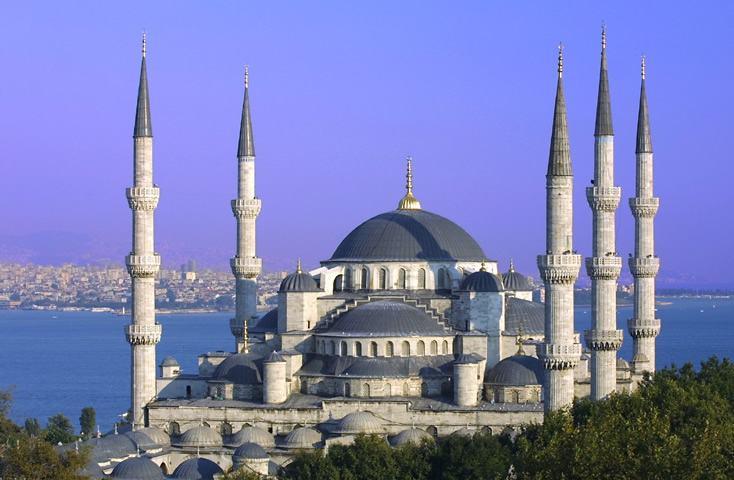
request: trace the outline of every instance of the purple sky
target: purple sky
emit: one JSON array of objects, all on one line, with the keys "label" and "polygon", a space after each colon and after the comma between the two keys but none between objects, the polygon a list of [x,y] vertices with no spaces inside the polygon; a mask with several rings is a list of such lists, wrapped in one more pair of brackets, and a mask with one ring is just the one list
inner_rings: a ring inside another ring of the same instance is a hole
[{"label": "purple sky", "polygon": [[132,182],[132,134],[143,28],[148,31],[148,67],[155,148],[155,178],[162,191],[156,218],[156,243],[187,258],[209,258],[224,268],[235,247],[235,222],[228,203],[236,194],[236,153],[245,63],[250,65],[250,91],[257,155],[257,193],[264,203],[258,222],[258,253],[271,268],[291,265],[299,255],[309,268],[329,257],[349,230],[373,215],[394,209],[404,193],[405,155],[413,155],[415,193],[425,209],[448,217],[466,229],[504,270],[512,256],[519,271],[537,276],[535,256],[544,251],[545,181],[556,79],[557,43],[564,42],[564,78],[576,189],[575,248],[585,256],[590,254],[591,216],[583,191],[592,177],[594,120],[600,54],[600,24],[606,22],[616,154],[616,181],[624,193],[617,215],[619,253],[632,252],[634,224],[626,199],[634,194],[634,143],[640,83],[640,54],[647,56],[647,86],[655,157],[656,193],[662,204],[656,220],[658,254],[662,259],[661,276],[689,274],[698,280],[734,285],[732,244],[733,156],[728,146],[734,130],[730,23],[734,7],[730,2],[613,2],[375,2],[182,2],[4,1],[0,18],[0,54],[3,64],[0,80],[0,216],[3,236],[62,231],[93,234],[123,251],[129,249],[131,217],[123,192]]}]

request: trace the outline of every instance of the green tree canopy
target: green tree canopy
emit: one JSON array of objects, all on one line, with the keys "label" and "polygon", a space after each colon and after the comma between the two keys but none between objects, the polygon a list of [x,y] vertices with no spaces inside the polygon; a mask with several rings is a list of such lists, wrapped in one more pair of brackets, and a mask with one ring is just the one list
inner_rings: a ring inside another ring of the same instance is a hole
[{"label": "green tree canopy", "polygon": [[48,424],[46,428],[46,441],[54,445],[58,443],[66,444],[75,441],[76,437],[74,434],[74,429],[69,418],[60,413],[55,416],[48,419]]},{"label": "green tree canopy", "polygon": [[86,438],[90,437],[93,433],[95,429],[96,423],[96,410],[92,407],[84,407],[81,412],[81,415],[79,419],[81,430]]}]

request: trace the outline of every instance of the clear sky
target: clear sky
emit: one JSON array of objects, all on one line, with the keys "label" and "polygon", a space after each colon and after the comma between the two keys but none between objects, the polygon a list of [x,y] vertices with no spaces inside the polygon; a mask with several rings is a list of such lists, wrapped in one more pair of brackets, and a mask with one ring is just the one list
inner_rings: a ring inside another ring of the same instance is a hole
[{"label": "clear sky", "polygon": [[0,181],[2,237],[63,231],[91,234],[109,246],[113,257],[130,249],[131,214],[123,190],[132,183],[132,134],[140,61],[141,31],[148,34],[148,69],[155,151],[155,181],[161,186],[161,201],[156,214],[156,240],[165,264],[180,258],[200,258],[224,268],[235,250],[235,222],[228,202],[236,196],[236,153],[245,64],[250,64],[250,91],[257,156],[257,193],[264,203],[258,222],[258,253],[270,268],[290,267],[300,255],[309,268],[330,257],[340,240],[363,220],[396,207],[404,192],[406,155],[413,155],[415,194],[427,210],[446,216],[465,228],[504,271],[512,257],[519,271],[536,276],[535,256],[544,251],[545,181],[556,79],[557,44],[564,43],[564,78],[575,180],[575,248],[586,257],[591,253],[591,213],[584,195],[593,171],[593,133],[598,83],[601,23],[607,23],[609,73],[615,135],[616,179],[624,197],[617,212],[618,250],[624,258],[633,248],[634,222],[626,202],[634,193],[634,144],[640,84],[640,54],[647,57],[647,86],[655,159],[655,192],[662,200],[655,227],[663,277],[689,275],[696,280],[734,285],[732,243],[732,119],[734,64],[731,58],[732,2],[616,2],[254,1],[200,2],[172,1],[29,1],[3,1],[0,19]]}]

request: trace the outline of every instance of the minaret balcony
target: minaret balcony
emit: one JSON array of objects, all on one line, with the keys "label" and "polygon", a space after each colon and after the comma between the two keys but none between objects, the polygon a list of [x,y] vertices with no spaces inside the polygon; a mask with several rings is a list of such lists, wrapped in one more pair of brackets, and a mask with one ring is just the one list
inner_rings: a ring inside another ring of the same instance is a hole
[{"label": "minaret balcony", "polygon": [[544,282],[554,284],[573,284],[577,279],[581,264],[581,256],[574,254],[563,254],[561,255],[538,255],[537,260],[541,278]]},{"label": "minaret balcony", "polygon": [[660,265],[660,260],[658,257],[650,256],[646,258],[638,258],[634,257],[628,259],[629,268],[634,278],[646,278],[655,277],[658,273]]},{"label": "minaret balcony", "polygon": [[582,344],[539,344],[538,355],[543,362],[546,369],[553,370],[563,370],[572,369],[576,367],[580,359],[582,351]]},{"label": "minaret balcony", "polygon": [[131,345],[154,345],[160,342],[162,331],[162,326],[158,323],[151,325],[141,325],[133,324],[125,325],[125,332],[127,340]]},{"label": "minaret balcony", "polygon": [[126,189],[126,194],[130,208],[133,210],[137,210],[152,211],[157,207],[161,190],[157,187],[133,187]]},{"label": "minaret balcony", "polygon": [[658,210],[659,206],[659,198],[655,197],[634,197],[629,199],[630,208],[633,216],[641,218],[647,218],[654,217]]},{"label": "minaret balcony", "polygon": [[591,351],[614,351],[619,350],[623,342],[623,330],[619,329],[620,330],[585,330],[584,333],[586,344]]},{"label": "minaret balcony", "polygon": [[611,255],[610,256],[598,257],[592,257],[586,258],[586,265],[587,273],[592,279],[611,280],[615,280],[620,275],[622,267],[622,259],[623,258]]},{"label": "minaret balcony", "polygon": [[586,195],[588,203],[593,211],[597,211],[612,212],[616,210],[619,204],[621,196],[621,187],[588,187],[586,190]]},{"label": "minaret balcony", "polygon": [[628,331],[633,338],[652,338],[659,335],[661,328],[661,319],[640,319],[630,318],[628,321]]},{"label": "minaret balcony", "polygon": [[238,218],[255,218],[259,215],[261,208],[261,200],[257,198],[252,199],[236,199],[231,201],[231,206],[234,216]]},{"label": "minaret balcony", "polygon": [[160,269],[161,259],[158,254],[146,255],[136,255],[131,253],[125,259],[129,274],[135,278],[154,278]]},{"label": "minaret balcony", "polygon": [[230,266],[235,277],[240,278],[255,278],[262,272],[262,259],[257,257],[242,258],[240,257],[235,257],[230,260]]}]

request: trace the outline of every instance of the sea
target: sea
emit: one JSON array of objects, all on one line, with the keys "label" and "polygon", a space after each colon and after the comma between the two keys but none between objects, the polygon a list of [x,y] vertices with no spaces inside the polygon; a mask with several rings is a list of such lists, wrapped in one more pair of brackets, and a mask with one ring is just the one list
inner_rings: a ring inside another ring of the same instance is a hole
[{"label": "sea", "polygon": [[[21,426],[27,417],[36,417],[43,426],[49,418],[61,412],[77,426],[82,407],[94,407],[101,432],[109,431],[130,406],[130,380],[131,348],[125,338],[123,327],[130,322],[129,316],[82,311],[0,310],[0,390],[12,389],[13,399],[9,417]],[[691,362],[696,366],[713,355],[723,358],[734,356],[734,298],[658,298],[657,315],[662,321],[662,329],[657,341],[657,368]],[[162,341],[157,345],[157,362],[169,355],[177,359],[184,373],[197,373],[199,354],[218,350],[233,351],[234,339],[229,330],[230,313],[157,314],[157,321],[163,325]],[[632,315],[632,306],[619,306],[618,311],[618,326],[626,332],[619,356],[629,361],[631,357],[632,341],[626,331],[626,322]],[[590,327],[590,307],[580,306],[576,308],[575,324],[577,332]]]}]

